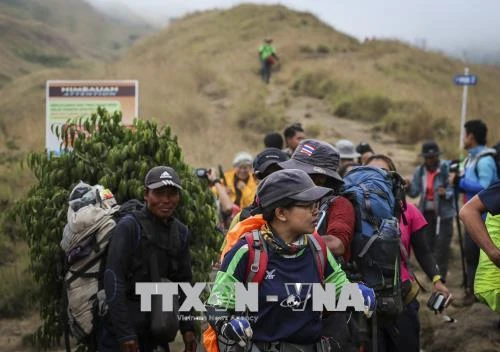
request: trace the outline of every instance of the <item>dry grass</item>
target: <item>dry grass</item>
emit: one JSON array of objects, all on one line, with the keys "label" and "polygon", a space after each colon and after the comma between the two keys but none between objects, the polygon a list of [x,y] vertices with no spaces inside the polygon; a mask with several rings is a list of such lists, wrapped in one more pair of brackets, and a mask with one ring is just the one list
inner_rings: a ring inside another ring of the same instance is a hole
[{"label": "dry grass", "polygon": [[[6,121],[16,119],[20,124],[7,124],[8,139],[15,135],[24,137],[23,150],[41,149],[43,145],[43,136],[40,132],[44,115],[43,82],[49,78],[131,78],[140,80],[140,116],[153,117],[161,123],[170,124],[178,135],[188,161],[197,165],[220,163],[228,166],[236,151],[246,149],[256,153],[261,149],[261,130],[280,129],[281,112],[295,97],[284,93],[286,99],[274,100],[270,109],[255,96],[263,95],[265,101],[279,90],[291,88],[294,94],[323,97],[332,107],[367,96],[378,96],[395,103],[409,102],[418,104],[431,115],[432,120],[441,119],[426,126],[446,126],[446,134],[434,133],[444,145],[458,138],[461,90],[452,84],[453,75],[463,70],[461,63],[437,53],[424,52],[395,41],[371,41],[362,44],[322,23],[310,14],[291,11],[281,6],[240,5],[228,11],[209,11],[190,15],[133,47],[122,60],[112,65],[88,67],[83,72],[77,69],[60,71],[46,70],[10,84],[0,102]],[[484,118],[493,127],[500,117],[500,102],[496,98],[500,92],[500,69],[493,67],[471,66],[471,71],[480,76],[480,84],[470,89],[469,116]],[[275,74],[270,87],[262,85],[258,77],[259,66],[256,51],[262,39],[269,35],[273,37],[282,61],[281,70]],[[387,129],[395,123],[416,141],[428,132],[412,134],[414,126],[409,119],[416,115],[409,114],[404,118],[397,118],[394,111],[383,119]],[[237,123],[244,116],[253,115],[257,119],[243,128]],[[500,139],[500,130],[491,127],[491,141]],[[309,46],[314,53],[304,52],[304,46]],[[271,126],[258,126],[271,120]],[[19,110],[21,95],[23,108]],[[34,126],[28,130],[20,126]]]}]

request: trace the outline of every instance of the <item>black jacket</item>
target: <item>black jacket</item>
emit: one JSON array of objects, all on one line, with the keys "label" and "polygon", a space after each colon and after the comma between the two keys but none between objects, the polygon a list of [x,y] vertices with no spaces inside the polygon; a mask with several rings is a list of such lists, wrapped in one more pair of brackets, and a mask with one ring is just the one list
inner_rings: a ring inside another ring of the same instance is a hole
[{"label": "black jacket", "polygon": [[[135,339],[140,335],[149,335],[149,313],[140,311],[140,296],[135,294],[135,282],[152,282],[149,271],[149,252],[155,248],[157,252],[160,276],[174,282],[192,282],[191,258],[188,245],[189,231],[187,227],[174,217],[166,223],[155,216],[145,207],[143,210],[123,217],[118,223],[114,230],[109,248],[103,280],[109,311],[110,322],[118,342]],[[194,325],[191,321],[180,320],[180,332],[194,331]],[[180,298],[182,304],[184,298],[181,293]]]}]

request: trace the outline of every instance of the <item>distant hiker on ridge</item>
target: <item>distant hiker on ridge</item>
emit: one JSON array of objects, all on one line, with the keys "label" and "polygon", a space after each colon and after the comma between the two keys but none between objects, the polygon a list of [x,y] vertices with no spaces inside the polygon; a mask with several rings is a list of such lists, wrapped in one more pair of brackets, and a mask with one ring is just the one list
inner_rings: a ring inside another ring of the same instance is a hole
[{"label": "distant hiker on ridge", "polygon": [[275,49],[272,45],[272,38],[266,38],[263,43],[259,48],[258,52],[261,63],[261,77],[264,82],[268,84],[270,80],[272,66],[275,62],[280,60],[276,54]]}]

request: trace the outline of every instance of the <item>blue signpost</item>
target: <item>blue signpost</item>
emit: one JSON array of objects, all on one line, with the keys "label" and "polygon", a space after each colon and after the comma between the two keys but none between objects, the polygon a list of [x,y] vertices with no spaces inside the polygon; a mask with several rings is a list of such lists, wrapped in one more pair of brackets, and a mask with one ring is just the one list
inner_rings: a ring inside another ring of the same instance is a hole
[{"label": "blue signpost", "polygon": [[478,81],[478,77],[474,75],[469,75],[469,69],[465,67],[463,75],[456,75],[454,79],[455,84],[463,87],[462,109],[461,114],[460,138],[459,146],[461,153],[463,148],[464,128],[466,117],[467,100],[468,86],[476,85]]}]

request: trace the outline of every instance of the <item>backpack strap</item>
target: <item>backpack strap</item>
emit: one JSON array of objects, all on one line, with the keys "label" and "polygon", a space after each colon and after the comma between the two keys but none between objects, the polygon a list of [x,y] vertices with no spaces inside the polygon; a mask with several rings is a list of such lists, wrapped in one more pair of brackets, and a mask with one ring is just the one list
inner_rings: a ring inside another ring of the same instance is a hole
[{"label": "backpack strap", "polygon": [[327,260],[327,251],[326,244],[316,231],[312,234],[307,235],[311,249],[312,249],[318,271],[320,277],[321,283],[324,283],[325,277],[325,271]]},{"label": "backpack strap", "polygon": [[410,261],[408,253],[401,240],[400,245],[400,249],[408,270],[413,277],[417,283],[422,292],[426,293],[427,291],[424,287],[419,281],[414,271]]},{"label": "backpack strap", "polygon": [[261,282],[263,279],[267,268],[268,260],[268,252],[265,243],[262,239],[259,230],[253,230],[245,235],[245,239],[248,245],[249,253],[248,261],[247,263],[246,278],[245,282]]},{"label": "backpack strap", "polygon": [[[496,153],[495,155],[492,151],[486,153],[478,155],[475,160],[474,168],[474,172],[476,176],[477,179],[479,179],[479,175],[478,166],[480,160],[485,157],[491,157],[496,165],[497,165]],[[497,169],[497,173],[498,175],[498,171]]]}]

